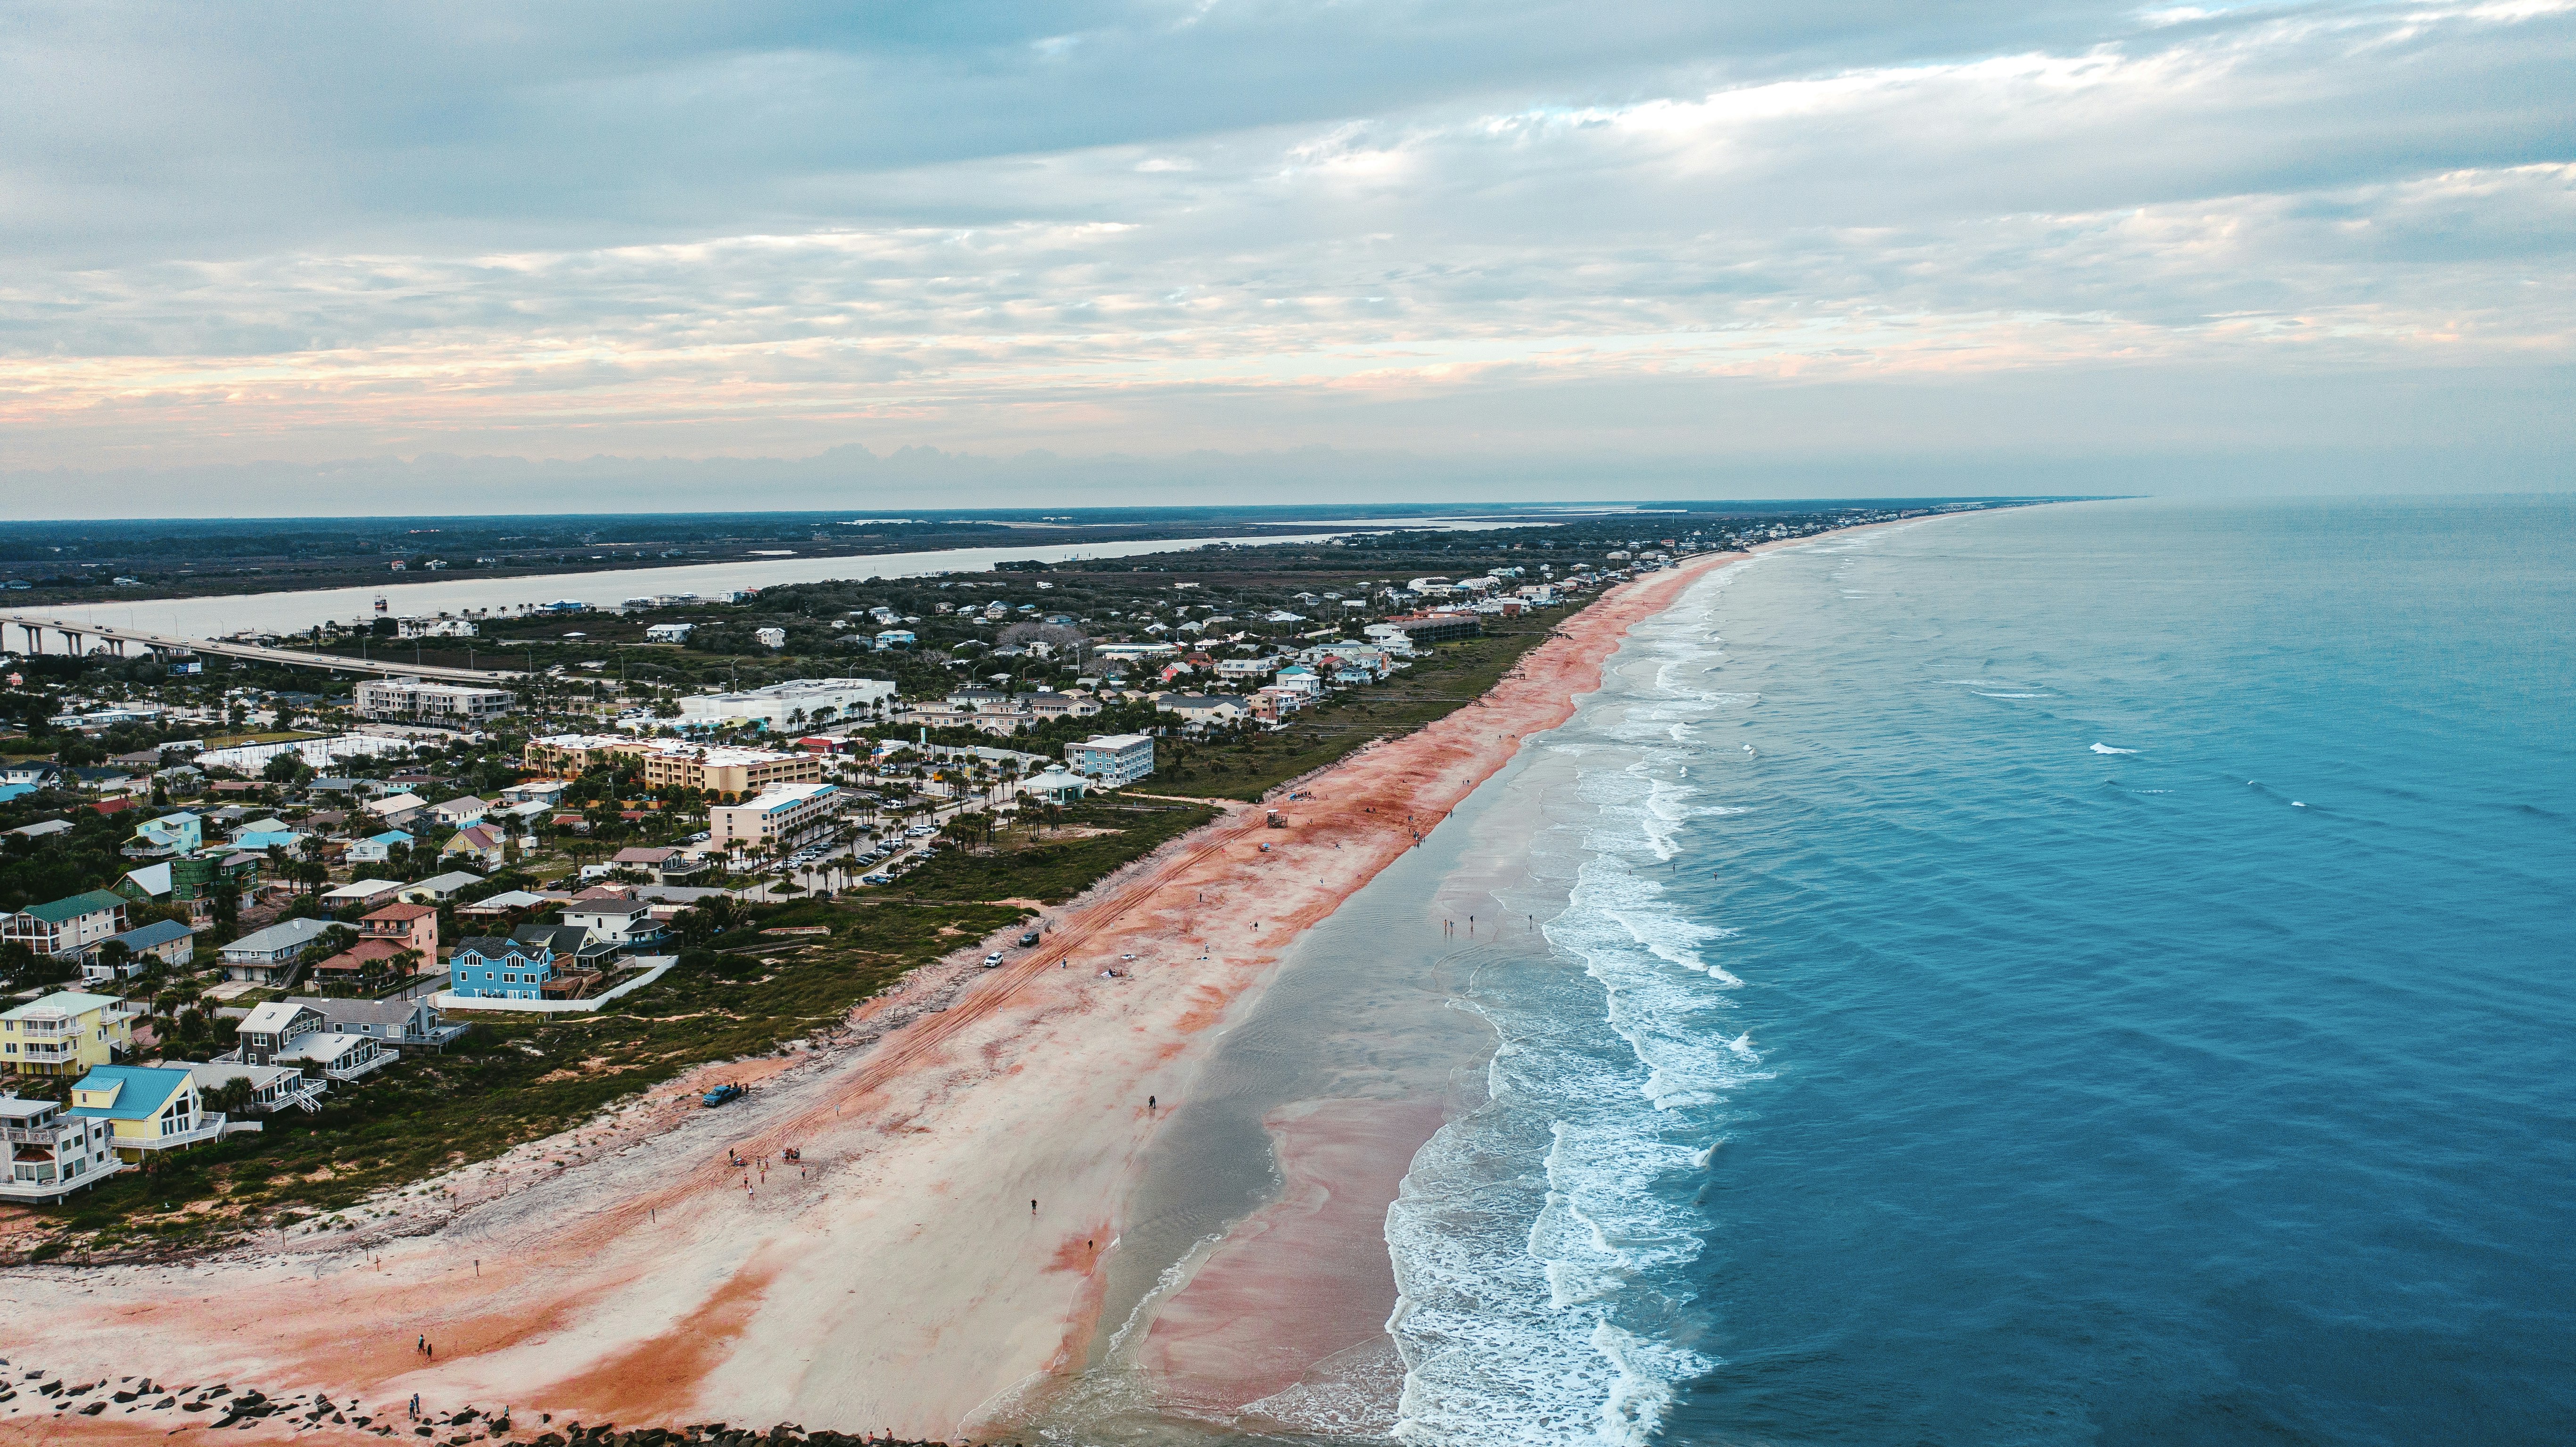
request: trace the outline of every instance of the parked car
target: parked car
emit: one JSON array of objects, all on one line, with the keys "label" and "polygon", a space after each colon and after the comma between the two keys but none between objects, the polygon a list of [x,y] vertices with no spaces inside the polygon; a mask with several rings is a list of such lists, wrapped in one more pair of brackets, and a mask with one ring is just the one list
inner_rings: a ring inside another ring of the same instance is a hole
[{"label": "parked car", "polygon": [[1023,933],[1020,937],[1018,942],[1021,948],[1033,947],[1040,943],[1042,937],[1040,932],[1036,930],[1031,930]]},{"label": "parked car", "polygon": [[707,1091],[702,1098],[702,1105],[707,1108],[719,1107],[741,1097],[746,1093],[743,1087],[737,1084],[726,1083]]},{"label": "parked car", "polygon": [[988,969],[997,967],[1004,963],[1005,957],[1002,952],[995,952],[987,955],[983,961],[983,967]]}]

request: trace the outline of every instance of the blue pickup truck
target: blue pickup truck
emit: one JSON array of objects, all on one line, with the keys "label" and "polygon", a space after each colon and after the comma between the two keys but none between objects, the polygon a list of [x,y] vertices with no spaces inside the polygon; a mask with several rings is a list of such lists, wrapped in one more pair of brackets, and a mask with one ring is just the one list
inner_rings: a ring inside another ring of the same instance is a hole
[{"label": "blue pickup truck", "polygon": [[702,1098],[702,1105],[707,1108],[718,1107],[741,1097],[745,1094],[744,1088],[737,1084],[728,1083],[720,1085],[704,1094]]}]

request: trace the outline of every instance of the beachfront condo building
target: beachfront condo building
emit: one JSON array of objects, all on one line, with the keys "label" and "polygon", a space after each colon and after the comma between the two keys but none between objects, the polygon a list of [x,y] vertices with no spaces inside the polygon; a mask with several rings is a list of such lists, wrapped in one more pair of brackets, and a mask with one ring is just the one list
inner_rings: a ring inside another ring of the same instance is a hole
[{"label": "beachfront condo building", "polygon": [[1065,745],[1067,761],[1072,771],[1093,779],[1102,787],[1116,788],[1149,776],[1154,768],[1153,739],[1148,735],[1124,734],[1101,736]]},{"label": "beachfront condo building", "polygon": [[823,782],[776,786],[741,804],[714,806],[710,811],[710,847],[724,850],[737,840],[753,852],[791,847],[814,834],[834,817],[843,795],[834,786]]}]

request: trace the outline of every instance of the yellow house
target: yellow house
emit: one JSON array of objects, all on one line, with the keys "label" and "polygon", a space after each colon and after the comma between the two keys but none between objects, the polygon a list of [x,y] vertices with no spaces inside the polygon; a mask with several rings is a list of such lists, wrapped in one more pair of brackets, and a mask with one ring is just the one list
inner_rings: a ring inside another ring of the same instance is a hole
[{"label": "yellow house", "polygon": [[74,991],[58,991],[0,1014],[0,1068],[24,1074],[80,1075],[129,1054],[132,1044],[131,1019],[113,1009],[119,1002],[112,997]]},{"label": "yellow house", "polygon": [[69,1115],[75,1119],[103,1120],[111,1124],[110,1147],[132,1160],[141,1152],[179,1147],[218,1138],[224,1126],[225,1116],[205,1114],[193,1073],[188,1068],[100,1066],[74,1084]]}]

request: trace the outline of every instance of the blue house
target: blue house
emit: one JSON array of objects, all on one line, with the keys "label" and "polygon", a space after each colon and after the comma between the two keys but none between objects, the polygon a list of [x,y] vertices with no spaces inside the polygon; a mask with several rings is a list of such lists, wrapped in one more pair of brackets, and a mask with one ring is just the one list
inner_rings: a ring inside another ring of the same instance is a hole
[{"label": "blue house", "polygon": [[461,941],[451,961],[451,995],[462,998],[541,999],[543,985],[554,977],[557,957],[550,943],[495,937],[469,937]]}]

